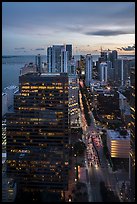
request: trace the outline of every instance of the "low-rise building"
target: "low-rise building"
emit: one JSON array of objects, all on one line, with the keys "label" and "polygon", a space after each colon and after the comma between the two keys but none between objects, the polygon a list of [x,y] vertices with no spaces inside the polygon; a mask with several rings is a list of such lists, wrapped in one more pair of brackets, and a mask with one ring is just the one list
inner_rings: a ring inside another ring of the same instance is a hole
[{"label": "low-rise building", "polygon": [[129,158],[130,144],[130,131],[128,130],[123,130],[117,131],[111,130],[107,130],[107,146],[111,157],[114,158]]}]

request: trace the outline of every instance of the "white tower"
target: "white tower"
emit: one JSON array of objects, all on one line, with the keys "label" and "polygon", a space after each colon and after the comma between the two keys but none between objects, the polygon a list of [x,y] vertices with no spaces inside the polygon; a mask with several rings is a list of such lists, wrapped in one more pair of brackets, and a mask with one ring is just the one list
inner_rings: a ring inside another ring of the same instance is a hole
[{"label": "white tower", "polygon": [[107,63],[103,62],[101,63],[100,64],[100,81],[103,82],[107,82],[107,73],[108,69],[107,71],[108,66],[107,68]]},{"label": "white tower", "polygon": [[67,52],[65,48],[64,47],[61,51],[61,72],[66,72],[67,74],[68,70],[68,50]]},{"label": "white tower", "polygon": [[86,79],[85,77],[86,86],[88,86],[89,87],[92,80],[92,74],[93,62],[91,54],[87,54],[86,57]]}]

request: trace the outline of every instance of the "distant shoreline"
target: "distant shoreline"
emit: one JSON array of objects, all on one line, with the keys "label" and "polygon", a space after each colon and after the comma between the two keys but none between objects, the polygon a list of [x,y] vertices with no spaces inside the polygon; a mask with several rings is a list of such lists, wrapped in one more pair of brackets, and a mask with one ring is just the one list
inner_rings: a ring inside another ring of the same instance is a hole
[{"label": "distant shoreline", "polygon": [[[33,56],[37,56],[35,55],[5,55],[1,57],[4,58],[9,58],[22,57]],[[131,54],[130,56],[129,54],[127,55],[128,54],[122,55],[119,54],[119,56],[127,56],[131,57],[131,56],[135,57],[135,55]],[[78,55],[73,55],[76,56],[80,56],[81,55],[85,56],[87,55],[80,54]],[[99,54],[95,54],[97,55],[92,55],[95,56],[99,56]],[[43,56],[47,56],[45,55],[40,55]]]}]

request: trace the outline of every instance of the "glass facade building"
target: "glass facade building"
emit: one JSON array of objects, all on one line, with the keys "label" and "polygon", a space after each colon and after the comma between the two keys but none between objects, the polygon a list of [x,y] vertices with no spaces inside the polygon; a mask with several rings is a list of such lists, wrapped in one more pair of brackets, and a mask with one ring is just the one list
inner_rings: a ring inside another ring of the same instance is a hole
[{"label": "glass facade building", "polygon": [[15,105],[14,112],[7,115],[7,173],[13,178],[15,178],[19,186],[25,191],[41,191],[45,190],[54,191],[62,191],[67,190],[68,186],[69,148],[69,140],[68,117],[68,74],[50,74],[31,73],[20,76],[19,81],[19,93],[15,95],[14,102]]}]

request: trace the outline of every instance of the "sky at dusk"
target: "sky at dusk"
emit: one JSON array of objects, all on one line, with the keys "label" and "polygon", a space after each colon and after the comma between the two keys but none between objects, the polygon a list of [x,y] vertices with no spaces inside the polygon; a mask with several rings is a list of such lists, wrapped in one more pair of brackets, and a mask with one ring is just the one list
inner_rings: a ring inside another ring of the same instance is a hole
[{"label": "sky at dusk", "polygon": [[58,44],[73,44],[73,54],[85,54],[89,53],[94,54],[99,54],[101,46],[105,50],[117,50],[119,54],[135,54],[135,2],[2,2],[2,55],[19,55],[43,54],[47,54],[47,47]]}]

